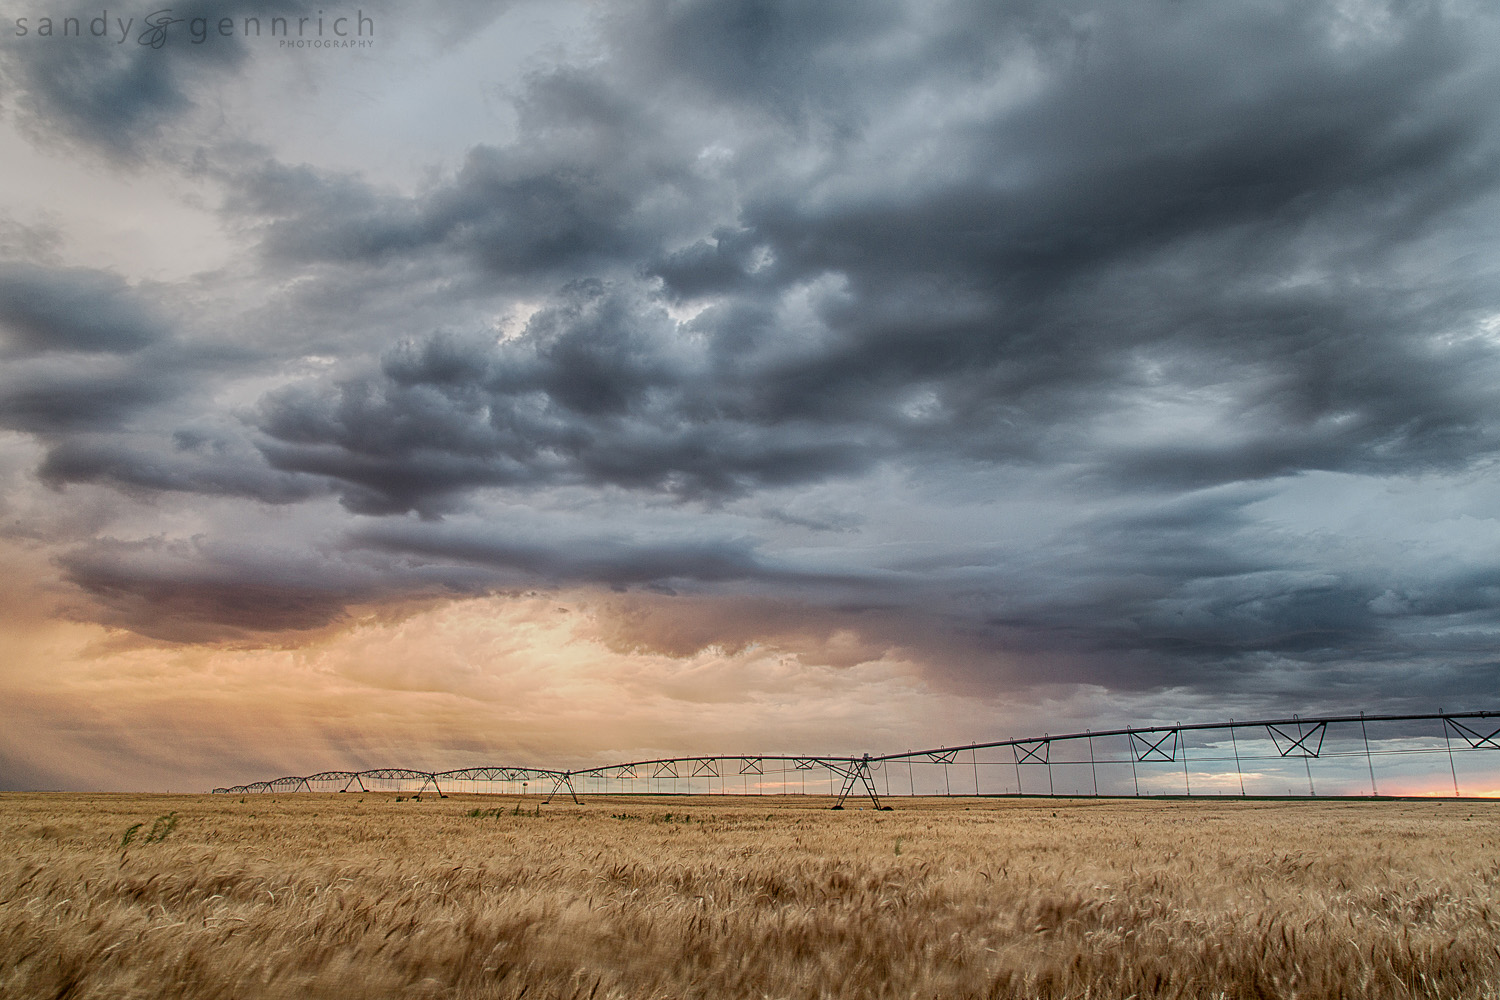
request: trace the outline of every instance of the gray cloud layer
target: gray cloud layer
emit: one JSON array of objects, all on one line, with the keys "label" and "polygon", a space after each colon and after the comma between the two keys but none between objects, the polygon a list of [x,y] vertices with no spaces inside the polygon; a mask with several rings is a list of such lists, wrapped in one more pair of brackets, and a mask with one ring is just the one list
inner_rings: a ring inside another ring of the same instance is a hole
[{"label": "gray cloud layer", "polygon": [[[80,538],[64,563],[72,578],[146,632],[187,637],[322,624],[346,601],[537,581],[788,595],[838,627],[873,607],[926,633],[935,671],[1020,684],[1007,658],[1052,656],[1054,681],[1274,692],[1349,690],[1362,675],[1393,700],[1411,694],[1393,663],[1416,665],[1435,687],[1470,693],[1491,671],[1500,567],[1483,553],[1445,561],[1474,523],[1458,520],[1399,549],[1361,551],[1362,540],[1416,530],[1410,512],[1349,529],[1265,512],[1281,497],[1355,482],[1366,499],[1435,476],[1485,498],[1497,449],[1497,136],[1494,14],[1475,4],[1079,4],[632,4],[599,22],[602,58],[537,68],[516,98],[513,141],[476,141],[460,167],[416,193],[242,149],[215,161],[228,224],[252,235],[269,305],[233,321],[246,344],[215,369],[223,380],[272,374],[277,384],[231,409],[184,384],[204,362],[158,352],[170,340],[212,343],[213,329],[174,329],[112,275],[15,263],[0,271],[8,369],[0,385],[0,422],[44,441],[43,480],[306,509],[306,531],[334,541],[342,569],[260,565],[247,583],[202,553],[163,564]],[[215,63],[138,51],[83,71],[28,49],[9,76],[48,127],[116,156],[183,113],[182,73],[237,72],[244,47]],[[871,484],[891,483],[935,525],[989,491],[1026,483],[1062,521],[1027,514],[971,532],[928,530],[920,557],[900,556],[905,531]],[[288,347],[300,329],[337,363],[308,369]],[[526,507],[547,524],[495,521],[496,504]],[[841,498],[822,514],[790,514],[788,504],[825,495]]]}]

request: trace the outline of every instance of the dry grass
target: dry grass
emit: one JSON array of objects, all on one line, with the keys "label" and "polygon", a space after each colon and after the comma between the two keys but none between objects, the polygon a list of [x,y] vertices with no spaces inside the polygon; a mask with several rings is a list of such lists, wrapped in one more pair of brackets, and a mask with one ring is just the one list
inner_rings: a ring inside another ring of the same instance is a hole
[{"label": "dry grass", "polygon": [[598,798],[515,816],[513,800],[472,797],[397,802],[394,795],[356,794],[247,797],[0,795],[0,995],[7,997],[516,997],[1500,997],[1500,803],[1371,803],[898,801],[896,812],[828,811],[826,800]]}]

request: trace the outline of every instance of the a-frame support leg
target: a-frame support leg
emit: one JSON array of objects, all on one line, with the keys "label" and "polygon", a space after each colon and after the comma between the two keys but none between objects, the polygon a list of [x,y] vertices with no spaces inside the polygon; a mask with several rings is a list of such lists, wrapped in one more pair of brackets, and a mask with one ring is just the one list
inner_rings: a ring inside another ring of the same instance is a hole
[{"label": "a-frame support leg", "polygon": [[581,804],[569,771],[554,776],[554,784],[543,804],[549,804],[554,796],[565,787],[576,804]]},{"label": "a-frame support leg", "polygon": [[848,769],[842,772],[846,777],[833,809],[839,810],[844,808],[844,803],[857,784],[862,784],[875,809],[880,811],[882,807],[869,768],[870,757],[866,754],[863,758],[851,762]]}]

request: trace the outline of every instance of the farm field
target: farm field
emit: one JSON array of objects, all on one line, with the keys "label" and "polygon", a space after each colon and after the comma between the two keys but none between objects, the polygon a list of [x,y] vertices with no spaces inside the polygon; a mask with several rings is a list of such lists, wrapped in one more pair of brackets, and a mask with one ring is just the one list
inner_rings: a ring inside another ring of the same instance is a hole
[{"label": "farm field", "polygon": [[1181,801],[898,799],[894,811],[830,810],[822,797],[588,797],[582,805],[492,796],[406,797],[374,793],[235,796],[0,794],[0,997],[850,998],[855,997],[1500,997],[1500,803],[1484,801]]}]

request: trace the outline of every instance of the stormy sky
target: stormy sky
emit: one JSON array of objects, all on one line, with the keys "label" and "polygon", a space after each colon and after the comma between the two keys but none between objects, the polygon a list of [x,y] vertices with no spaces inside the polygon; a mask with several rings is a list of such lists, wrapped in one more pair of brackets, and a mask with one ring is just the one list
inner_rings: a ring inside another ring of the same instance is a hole
[{"label": "stormy sky", "polygon": [[216,784],[335,766],[598,762],[650,752],[870,752],[1105,725],[1336,712],[1493,709],[1500,621],[1500,14],[1481,2],[698,2],[188,2],[171,7],[156,48],[142,32],[154,10],[6,0],[0,7],[0,673],[0,787],[126,787]]}]

